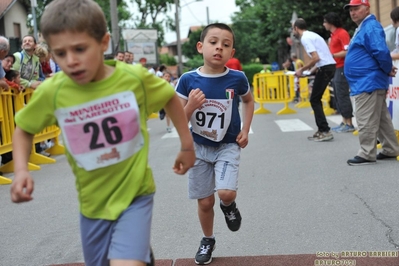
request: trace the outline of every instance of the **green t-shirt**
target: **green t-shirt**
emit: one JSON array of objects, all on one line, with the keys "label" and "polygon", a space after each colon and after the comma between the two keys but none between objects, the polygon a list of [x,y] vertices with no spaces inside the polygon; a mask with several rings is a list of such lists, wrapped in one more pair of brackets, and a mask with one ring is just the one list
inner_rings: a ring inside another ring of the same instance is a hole
[{"label": "green t-shirt", "polygon": [[48,79],[37,88],[27,106],[17,113],[15,120],[18,127],[29,133],[34,134],[41,132],[45,127],[56,124],[61,128],[64,143],[66,147],[66,155],[75,175],[81,213],[88,218],[114,220],[130,205],[134,198],[155,192],[155,185],[150,167],[148,163],[149,139],[146,122],[149,115],[160,110],[175,94],[173,87],[164,80],[153,75],[140,65],[129,65],[122,62],[111,60],[105,63],[116,67],[114,73],[106,79],[81,86],[73,82],[68,76],[61,72]]}]

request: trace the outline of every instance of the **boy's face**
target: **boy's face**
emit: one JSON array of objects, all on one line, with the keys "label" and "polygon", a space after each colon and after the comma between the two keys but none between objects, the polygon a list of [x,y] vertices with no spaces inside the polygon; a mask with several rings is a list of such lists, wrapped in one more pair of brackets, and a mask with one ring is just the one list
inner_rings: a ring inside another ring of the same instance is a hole
[{"label": "boy's face", "polygon": [[70,77],[77,84],[82,85],[104,79],[106,76],[106,72],[104,63],[103,54],[107,50],[109,38],[110,38],[109,34],[105,34],[102,40],[99,42],[85,32],[77,32],[65,31],[57,34],[50,35],[47,41],[52,51],[54,59],[66,75]]},{"label": "boy's face", "polygon": [[234,55],[235,51],[233,47],[233,37],[232,33],[226,30],[221,29],[217,28],[211,28],[206,35],[204,41],[197,43],[197,49],[199,53],[203,54],[204,62],[207,65],[214,68],[220,67],[224,67],[227,61]]}]

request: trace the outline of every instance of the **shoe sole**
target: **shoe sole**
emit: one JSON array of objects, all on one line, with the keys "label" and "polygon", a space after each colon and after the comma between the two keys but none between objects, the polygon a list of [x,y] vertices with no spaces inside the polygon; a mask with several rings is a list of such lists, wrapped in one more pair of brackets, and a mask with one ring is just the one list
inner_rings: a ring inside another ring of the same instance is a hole
[{"label": "shoe sole", "polygon": [[356,166],[367,165],[376,164],[376,162],[370,162],[356,163],[352,163],[348,162],[347,161],[348,165],[352,166]]},{"label": "shoe sole", "polygon": [[387,157],[379,158],[377,156],[377,160],[390,160],[397,159],[397,156],[385,156]]},{"label": "shoe sole", "polygon": [[313,141],[318,142],[328,141],[333,140],[333,136],[330,137],[321,139],[315,138],[314,137]]}]

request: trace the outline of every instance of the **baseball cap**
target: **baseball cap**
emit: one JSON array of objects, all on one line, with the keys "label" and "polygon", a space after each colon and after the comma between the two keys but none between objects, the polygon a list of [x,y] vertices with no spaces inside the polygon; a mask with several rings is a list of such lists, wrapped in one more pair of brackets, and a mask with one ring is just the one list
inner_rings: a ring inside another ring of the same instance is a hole
[{"label": "baseball cap", "polygon": [[351,0],[349,4],[345,5],[344,8],[346,11],[349,7],[353,6],[357,6],[364,5],[370,7],[370,4],[368,0]]}]

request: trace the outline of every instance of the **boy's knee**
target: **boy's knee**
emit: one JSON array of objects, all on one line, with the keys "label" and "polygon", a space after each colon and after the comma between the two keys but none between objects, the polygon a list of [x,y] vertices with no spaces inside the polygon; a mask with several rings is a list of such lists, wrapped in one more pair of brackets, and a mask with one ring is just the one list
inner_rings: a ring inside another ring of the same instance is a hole
[{"label": "boy's knee", "polygon": [[224,190],[218,190],[218,195],[221,200],[225,203],[230,203],[234,201],[236,197],[236,191],[232,190],[222,189]]},{"label": "boy's knee", "polygon": [[206,198],[200,199],[198,201],[198,207],[202,210],[208,210],[213,208],[215,202],[215,198],[212,194],[212,196]]}]

